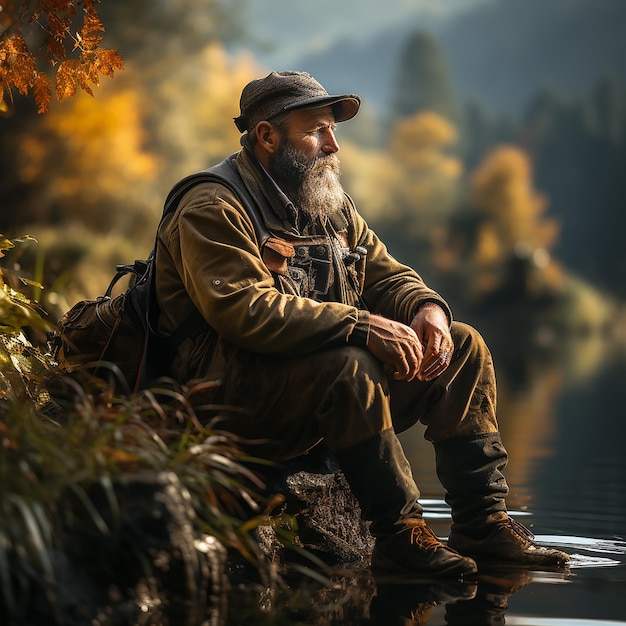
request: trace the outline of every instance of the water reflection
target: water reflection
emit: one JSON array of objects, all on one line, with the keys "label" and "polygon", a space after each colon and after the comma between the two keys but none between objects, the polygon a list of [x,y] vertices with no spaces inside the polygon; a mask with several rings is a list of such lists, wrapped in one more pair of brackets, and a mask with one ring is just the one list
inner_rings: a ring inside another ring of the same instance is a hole
[{"label": "water reflection", "polygon": [[[626,498],[623,493],[626,482],[626,457],[621,446],[626,436],[626,421],[623,417],[626,373],[626,351],[624,344],[597,334],[546,343],[546,338],[513,342],[501,336],[497,328],[488,326],[484,334],[493,351],[498,377],[498,418],[503,439],[510,456],[506,474],[510,489],[509,506],[533,515],[529,521],[540,532],[589,536],[624,536],[626,532]],[[424,497],[440,498],[443,494],[435,473],[431,445],[423,440],[418,431],[401,437]]]},{"label": "water reflection", "polygon": [[309,580],[291,581],[289,588],[271,590],[259,588],[255,591],[248,586],[233,590],[225,625],[268,624],[296,626],[303,624],[316,624],[320,626],[408,626],[414,624],[436,626],[493,626],[507,624],[530,626],[557,624],[561,626],[591,626],[595,624],[626,624],[619,591],[624,585],[624,545],[591,545],[593,541],[568,538],[560,545],[584,544],[583,549],[613,550],[622,554],[622,561],[614,560],[621,568],[614,580],[605,579],[602,585],[595,575],[581,578],[576,568],[599,568],[602,558],[577,555],[570,570],[563,572],[536,572],[503,568],[481,572],[474,580],[455,581],[396,578],[375,578],[366,570],[335,572],[327,585],[320,586]]},{"label": "water reflection", "polygon": [[[321,626],[406,626],[410,624],[445,624],[449,626],[493,625],[504,624],[510,597],[528,585],[533,579],[533,572],[503,569],[484,573],[473,581],[413,580],[405,578],[374,579],[365,571],[339,573],[331,578],[332,585],[314,590],[308,584],[287,594],[275,593],[271,609],[252,615],[249,611],[243,616],[241,607],[250,606],[250,588],[246,589],[248,596],[242,601],[242,591],[236,592],[227,623],[232,624],[317,624]],[[270,616],[274,621],[267,621]]]}]

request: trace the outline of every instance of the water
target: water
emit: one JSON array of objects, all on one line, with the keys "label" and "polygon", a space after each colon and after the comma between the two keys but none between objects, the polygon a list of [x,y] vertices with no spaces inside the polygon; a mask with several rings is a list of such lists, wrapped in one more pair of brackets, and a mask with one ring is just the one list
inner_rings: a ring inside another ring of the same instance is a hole
[{"label": "water", "polygon": [[[543,350],[493,349],[499,382],[499,419],[502,435],[511,457],[506,472],[510,488],[509,506],[512,516],[531,527],[539,543],[561,548],[573,556],[569,571],[563,574],[534,572],[521,588],[507,597],[508,608],[499,621],[480,621],[476,623],[502,623],[529,626],[589,626],[599,624],[626,624],[626,457],[623,446],[626,436],[626,351],[617,342],[592,336],[583,336],[553,345]],[[431,464],[432,454],[428,445],[412,436],[405,444],[422,491],[434,496],[427,502],[427,514],[440,535],[444,536],[449,528],[449,516]],[[442,617],[432,616],[425,623],[436,625],[449,623]]]},{"label": "water", "polygon": [[[372,580],[366,572],[336,572],[332,589],[305,585],[264,600],[266,610],[244,617],[231,607],[229,624],[322,624],[342,626],[376,624],[405,626],[409,624],[447,625],[588,626],[626,625],[626,455],[623,450],[626,439],[626,351],[623,345],[591,335],[554,343],[545,336],[534,342],[494,342],[485,334],[494,352],[499,384],[498,412],[502,436],[511,458],[506,473],[510,488],[509,509],[512,516],[532,528],[539,544],[559,547],[573,556],[567,572],[524,572],[504,569],[481,573],[476,584],[453,584],[434,581]],[[451,518],[435,473],[432,447],[416,428],[401,437],[422,493],[422,501],[429,524],[441,538],[447,536]]]}]

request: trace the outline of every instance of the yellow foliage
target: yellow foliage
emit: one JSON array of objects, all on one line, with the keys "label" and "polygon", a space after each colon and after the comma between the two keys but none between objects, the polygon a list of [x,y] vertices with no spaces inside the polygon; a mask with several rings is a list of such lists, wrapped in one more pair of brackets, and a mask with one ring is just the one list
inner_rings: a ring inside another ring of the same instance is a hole
[{"label": "yellow foliage", "polygon": [[349,143],[342,143],[340,152],[342,173],[342,183],[353,199],[363,216],[368,220],[391,216],[397,212],[391,197],[390,190],[394,188],[399,184],[400,174],[388,153],[375,150],[368,150]]},{"label": "yellow foliage", "polygon": [[452,145],[457,140],[457,134],[453,125],[444,117],[434,112],[425,111],[408,118],[404,118],[395,122],[393,131],[392,150],[393,154],[402,155],[417,147],[419,149],[440,148]]},{"label": "yellow foliage", "polygon": [[240,134],[232,120],[238,115],[240,92],[248,81],[267,73],[256,65],[252,58],[244,54],[230,58],[220,44],[214,43],[205,48],[204,52],[191,60],[181,69],[177,67],[168,79],[160,84],[156,96],[162,106],[157,132],[159,141],[166,149],[171,166],[168,170],[168,179],[171,184],[186,174],[209,166],[240,148],[239,142]]},{"label": "yellow foliage", "polygon": [[[6,282],[3,270],[0,267],[0,327],[2,331],[0,335],[10,334],[26,326],[45,331],[49,330],[49,326],[41,316],[42,311],[37,302],[31,300],[22,293],[17,291]],[[12,241],[0,234],[0,257],[5,256],[4,252],[15,248],[14,242],[21,242],[34,241],[32,237],[26,236],[17,238]],[[31,280],[22,280],[23,283],[41,287]]]},{"label": "yellow foliage", "polygon": [[493,223],[486,223],[480,229],[478,233],[475,252],[475,257],[477,265],[490,265],[502,261],[503,255],[502,242],[497,229]]},{"label": "yellow foliage", "polygon": [[428,173],[453,179],[458,177],[462,171],[461,162],[456,158],[446,154],[445,150],[451,146],[457,139],[456,131],[451,123],[441,116],[433,112],[421,112],[410,118],[401,119],[395,123],[390,148],[392,154],[399,164],[411,175],[416,175]]},{"label": "yellow foliage", "polygon": [[457,136],[454,126],[442,116],[433,112],[421,112],[409,118],[401,119],[395,123],[390,143],[390,151],[394,167],[398,173],[397,184],[390,188],[393,199],[394,212],[409,218],[409,223],[416,235],[434,241],[434,234],[443,224],[455,209],[457,199],[458,183],[463,171],[461,161],[455,156],[447,152],[456,140]]},{"label": "yellow foliage", "polygon": [[103,190],[127,189],[128,185],[140,179],[155,177],[157,169],[157,160],[143,148],[144,136],[141,117],[142,102],[138,92],[130,88],[102,94],[98,101],[81,94],[65,106],[55,108],[46,119],[45,124],[49,131],[58,134],[65,144],[72,167],[66,174],[65,180],[59,181],[61,187],[66,186],[73,188],[95,185]]},{"label": "yellow foliage", "polygon": [[104,89],[96,100],[83,93],[53,108],[41,121],[39,132],[24,135],[18,147],[19,178],[26,183],[36,183],[40,192],[41,216],[45,215],[44,210],[55,210],[66,222],[76,220],[89,225],[97,231],[113,228],[129,234],[149,218],[151,227],[161,201],[152,190],[159,171],[159,161],[144,147],[145,137],[142,116],[144,106],[140,93],[131,87],[116,84],[115,89]]},{"label": "yellow foliage", "polygon": [[531,249],[542,248],[548,249],[554,242],[558,233],[558,225],[554,220],[543,217],[547,207],[546,198],[534,189],[532,181],[532,165],[529,158],[521,149],[511,146],[501,146],[489,154],[473,175],[471,180],[474,207],[486,220],[492,233],[491,237],[497,239],[500,250],[496,255],[493,245],[478,246],[476,259],[480,262],[485,260],[494,261],[496,256],[503,258],[511,255],[518,246],[523,245]]}]

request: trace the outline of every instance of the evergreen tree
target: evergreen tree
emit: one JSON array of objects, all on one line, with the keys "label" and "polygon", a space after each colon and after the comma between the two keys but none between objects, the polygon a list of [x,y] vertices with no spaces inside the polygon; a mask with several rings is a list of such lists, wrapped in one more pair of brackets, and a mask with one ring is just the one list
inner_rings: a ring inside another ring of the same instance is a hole
[{"label": "evergreen tree", "polygon": [[525,121],[527,146],[536,161],[538,185],[550,194],[552,212],[563,224],[562,233],[556,253],[569,269],[606,290],[622,295],[626,294],[626,262],[622,262],[616,251],[621,249],[626,220],[622,209],[626,195],[624,182],[626,175],[624,156],[625,149],[626,103],[623,87],[610,79],[602,78],[590,94],[575,98],[565,99],[547,91],[538,94],[529,108]]},{"label": "evergreen tree", "polygon": [[520,131],[518,122],[507,116],[497,116],[487,110],[481,101],[472,99],[463,105],[460,138],[460,150],[467,169],[473,169],[483,160],[490,151],[500,144],[512,144],[517,143]]},{"label": "evergreen tree", "polygon": [[459,106],[440,47],[432,35],[421,31],[416,31],[410,35],[400,54],[392,101],[392,114],[395,118],[410,117],[419,112],[430,111],[437,113],[456,124],[459,117]]}]

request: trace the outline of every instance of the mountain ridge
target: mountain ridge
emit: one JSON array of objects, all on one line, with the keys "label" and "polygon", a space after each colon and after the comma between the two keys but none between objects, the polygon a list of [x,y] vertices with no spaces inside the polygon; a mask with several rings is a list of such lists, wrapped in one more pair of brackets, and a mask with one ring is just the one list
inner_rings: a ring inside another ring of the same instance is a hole
[{"label": "mountain ridge", "polygon": [[422,28],[435,37],[446,60],[453,84],[461,99],[478,99],[491,111],[520,116],[535,92],[542,87],[550,86],[568,95],[581,93],[589,89],[602,73],[612,74],[621,79],[626,78],[626,41],[621,32],[626,21],[626,2],[618,0],[509,0],[484,4],[437,24],[405,19],[401,23],[380,32],[377,36],[366,42],[342,39],[320,53],[303,55],[293,66],[313,73],[330,91],[349,91],[361,94],[369,105],[381,111],[388,108],[400,48],[410,32]]}]

